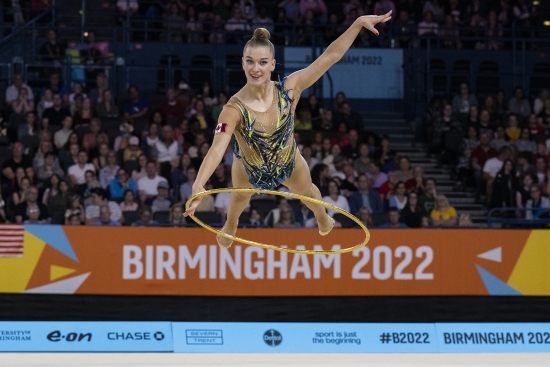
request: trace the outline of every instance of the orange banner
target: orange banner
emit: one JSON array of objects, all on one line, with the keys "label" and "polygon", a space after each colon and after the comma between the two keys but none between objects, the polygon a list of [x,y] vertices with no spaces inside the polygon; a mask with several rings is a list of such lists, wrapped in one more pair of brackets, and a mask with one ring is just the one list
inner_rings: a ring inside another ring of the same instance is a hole
[{"label": "orange banner", "polygon": [[[11,279],[0,285],[0,292],[155,295],[278,296],[353,296],[376,295],[497,295],[550,294],[549,284],[550,272],[543,259],[549,251],[544,249],[550,238],[548,231],[512,230],[425,230],[371,230],[371,241],[363,248],[343,255],[300,255],[268,250],[235,243],[230,250],[219,249],[212,233],[200,228],[148,228],[25,226],[25,242],[24,257],[17,259],[0,259],[0,278]],[[315,229],[239,229],[238,235],[244,238],[290,248],[333,249],[349,247],[362,241],[364,234],[361,230],[335,229],[327,237],[321,237]]]}]

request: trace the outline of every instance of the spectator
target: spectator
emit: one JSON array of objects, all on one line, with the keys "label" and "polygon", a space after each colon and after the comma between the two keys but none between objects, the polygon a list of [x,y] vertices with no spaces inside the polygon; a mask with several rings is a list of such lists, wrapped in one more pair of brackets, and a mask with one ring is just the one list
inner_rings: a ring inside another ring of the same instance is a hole
[{"label": "spectator", "polygon": [[199,19],[199,15],[197,14],[196,9],[192,4],[188,4],[186,11],[186,21],[184,25],[184,29],[186,33],[186,37],[187,43],[199,43],[201,39],[202,23]]},{"label": "spectator", "polygon": [[338,113],[335,118],[337,121],[341,121],[345,123],[349,131],[350,129],[354,129],[360,134],[362,134],[364,129],[363,126],[363,119],[361,115],[357,113],[352,111],[350,104],[347,102],[343,102],[341,105],[341,113]]},{"label": "spectator", "polygon": [[525,97],[524,92],[522,87],[519,86],[515,88],[514,97],[510,98],[508,105],[509,113],[517,115],[517,117],[523,121],[525,119],[531,114],[531,107],[529,101]]},{"label": "spectator", "polygon": [[50,126],[57,128],[61,126],[63,121],[65,117],[70,116],[70,111],[66,108],[62,106],[63,102],[60,93],[55,93],[53,96],[53,106],[43,111],[42,118],[42,124],[44,129],[46,129]]},{"label": "spectator", "polygon": [[549,214],[550,204],[549,199],[541,195],[541,191],[540,187],[536,184],[532,184],[530,188],[530,197],[527,201],[526,206],[525,218],[529,220],[548,218],[550,218]]},{"label": "spectator", "polygon": [[152,211],[150,207],[144,205],[139,211],[139,220],[133,223],[132,222],[132,226],[155,226],[159,224],[157,221],[152,220],[153,215]]},{"label": "spectator", "polygon": [[69,185],[67,181],[59,179],[56,175],[52,175],[52,180],[57,179],[58,185],[58,190],[54,194],[53,185],[49,188],[50,190],[48,195],[44,194],[44,198],[48,196],[47,203],[49,212],[51,216],[51,223],[60,225],[65,224],[65,216],[66,212],[71,206],[72,194],[69,190]]},{"label": "spectator", "polygon": [[107,118],[108,119],[115,119],[120,117],[120,111],[118,107],[114,102],[112,95],[112,92],[108,89],[104,90],[102,95],[103,97],[100,102],[96,105],[95,112],[98,118],[103,119]]},{"label": "spectator", "polygon": [[453,16],[450,13],[445,16],[445,23],[441,28],[439,34],[443,42],[443,47],[450,49],[462,49],[462,43],[460,40],[460,30],[455,21]]},{"label": "spectator", "polygon": [[427,12],[431,12],[436,23],[441,23],[444,21],[444,11],[443,7],[439,2],[439,0],[427,0],[424,4],[422,13],[425,15]]},{"label": "spectator", "polygon": [[225,167],[224,163],[220,163],[216,168],[214,172],[214,173],[210,179],[210,181],[214,189],[225,188],[229,186],[227,186],[228,178],[226,174]]},{"label": "spectator", "polygon": [[354,160],[353,165],[354,170],[356,171],[358,175],[363,175],[367,173],[369,169],[369,166],[371,162],[371,160],[369,156],[369,152],[368,145],[365,143],[361,143],[359,146],[359,156]]},{"label": "spectator", "polygon": [[135,200],[135,195],[134,191],[130,189],[126,189],[124,192],[122,201],[119,205],[122,212],[129,211],[137,211],[139,206],[138,204]]},{"label": "spectator", "polygon": [[390,147],[390,139],[388,135],[383,135],[380,141],[380,147],[376,151],[374,155],[375,159],[378,159],[381,165],[382,172],[388,172],[394,169],[395,163],[394,165],[395,158],[397,154],[395,150]]},{"label": "spectator", "polygon": [[[456,177],[454,189],[456,191],[462,191],[465,189],[468,179],[468,178],[472,176],[472,172],[470,166],[470,160],[471,152],[479,146],[479,141],[477,138],[477,131],[475,127],[471,126],[468,129],[468,137],[463,140],[461,148],[461,154],[459,158],[457,166],[455,167]],[[504,131],[501,127],[502,133]]]},{"label": "spectator", "polygon": [[394,171],[399,181],[401,181],[405,182],[413,178],[413,172],[410,167],[410,159],[406,156],[402,156],[398,158],[399,166],[398,170]]},{"label": "spectator", "polygon": [[257,208],[252,207],[250,210],[248,221],[243,224],[247,226],[248,227],[262,227],[263,225],[263,219],[261,214],[258,210]]},{"label": "spectator", "polygon": [[186,107],[184,103],[176,99],[176,90],[173,88],[168,88],[166,92],[166,99],[159,104],[158,109],[165,119],[167,123],[174,125],[180,119],[184,116],[186,111]]},{"label": "spectator", "polygon": [[283,10],[286,17],[293,22],[298,23],[300,16],[300,5],[298,0],[283,0],[278,3],[279,13],[280,15],[281,9]]},{"label": "spectator", "polygon": [[109,85],[107,77],[104,72],[99,72],[95,78],[95,87],[90,90],[89,97],[91,100],[93,106],[97,105],[103,101],[105,91],[109,89]]},{"label": "spectator", "polygon": [[243,18],[247,20],[248,21],[252,21],[256,16],[256,10],[255,1],[253,0],[239,0],[239,7]]},{"label": "spectator", "polygon": [[274,227],[275,223],[279,221],[282,208],[285,207],[289,206],[287,199],[285,197],[277,196],[275,198],[275,203],[276,207],[270,210],[267,214],[263,221],[264,225],[268,226],[269,227]]},{"label": "spectator", "polygon": [[15,223],[21,224],[22,223],[29,219],[29,210],[39,210],[39,215],[38,220],[43,221],[49,221],[49,214],[48,209],[42,202],[38,202],[39,190],[34,186],[30,186],[27,190],[26,196],[26,200],[22,202],[15,206],[14,211],[15,219]]},{"label": "spectator", "polygon": [[24,115],[29,112],[34,112],[34,102],[32,96],[29,96],[27,89],[22,87],[19,91],[17,98],[11,102],[10,106],[13,113],[19,115]]},{"label": "spectator", "polygon": [[185,226],[186,222],[184,217],[183,216],[184,208],[182,204],[177,203],[173,205],[170,209],[169,220],[169,224],[172,226]]},{"label": "spectator", "polygon": [[436,186],[435,179],[427,178],[424,185],[425,189],[424,193],[418,197],[418,203],[421,210],[425,213],[431,213],[435,206]]},{"label": "spectator", "polygon": [[110,209],[108,205],[101,205],[99,209],[99,217],[97,221],[95,221],[93,225],[98,226],[121,226],[121,223],[112,219],[111,218],[111,214]]},{"label": "spectator", "polygon": [[522,177],[527,174],[533,175],[533,177],[536,176],[536,171],[533,165],[531,165],[531,161],[530,156],[528,153],[524,152],[520,152],[518,155],[517,164],[515,169],[518,176]]},{"label": "spectator", "polygon": [[182,146],[174,139],[173,128],[169,125],[162,126],[162,140],[153,145],[151,155],[156,158],[158,168],[162,176],[168,179],[171,178],[172,167],[176,167],[178,165],[180,158],[183,153]]},{"label": "spectator", "polygon": [[10,105],[20,97],[20,90],[24,88],[27,92],[27,99],[33,101],[34,97],[32,89],[24,82],[22,73],[15,73],[13,77],[13,84],[8,87],[5,92],[5,97],[6,105]]},{"label": "spectator", "polygon": [[452,107],[452,113],[468,114],[471,106],[478,106],[478,100],[474,93],[470,93],[468,83],[460,83],[460,93],[453,98]]},{"label": "spectator", "polygon": [[[89,132],[84,135],[82,139],[82,144],[84,148],[92,154],[92,150],[96,150],[100,146],[102,142],[100,138],[101,134],[101,120],[97,118],[92,118],[90,122]],[[107,135],[104,135],[105,139],[104,143],[108,143],[108,139]]]},{"label": "spectator", "polygon": [[122,215],[120,207],[116,202],[107,200],[105,191],[101,188],[95,188],[90,191],[91,205],[87,206],[85,213],[86,223],[89,225],[93,225],[97,221],[100,216],[100,208],[103,206],[107,206],[110,212],[110,218],[111,220],[120,222]]},{"label": "spectator", "polygon": [[30,208],[26,211],[28,211],[28,219],[23,222],[25,224],[41,224],[45,222],[41,220],[40,219],[40,210],[37,208]]},{"label": "spectator", "polygon": [[544,125],[542,119],[538,119],[536,115],[537,114],[532,113],[529,115],[528,122],[528,126],[527,126],[529,130],[531,135],[535,138],[542,137],[545,133],[548,128],[549,127]]},{"label": "spectator", "polygon": [[118,13],[119,20],[121,24],[125,22],[126,18],[127,15],[132,16],[138,14],[139,10],[139,5],[138,0],[117,0],[116,5]]},{"label": "spectator", "polygon": [[517,4],[513,6],[513,10],[514,20],[516,25],[522,27],[526,27],[534,25],[534,21],[536,20],[536,12],[532,5],[528,4],[526,0],[517,0]]},{"label": "spectator", "polygon": [[395,189],[393,194],[389,196],[389,206],[392,207],[397,207],[400,211],[406,206],[408,199],[406,195],[406,187],[405,182],[401,181],[399,181],[396,185]]},{"label": "spectator", "polygon": [[550,99],[547,99],[544,103],[544,107],[541,112],[537,115],[537,117],[542,119],[542,124],[543,124],[548,127],[549,125],[550,127]]},{"label": "spectator", "polygon": [[[500,207],[509,208],[515,206],[515,194],[519,189],[519,184],[514,167],[514,164],[511,160],[507,159],[493,181],[493,192],[490,205],[491,208]],[[513,215],[514,213],[506,211],[505,216]]]},{"label": "spectator", "polygon": [[354,213],[358,212],[361,207],[368,209],[372,213],[379,213],[383,211],[383,204],[380,195],[377,190],[371,188],[371,181],[367,177],[363,175],[359,175],[357,179],[358,191],[353,192],[348,199],[349,202],[350,212]]},{"label": "spectator", "polygon": [[433,36],[438,34],[439,32],[439,27],[438,23],[435,22],[433,18],[433,13],[429,11],[428,11],[423,14],[423,19],[422,21],[418,23],[418,31],[417,29],[418,36]]},{"label": "spectator", "polygon": [[[145,137],[142,140],[140,148],[144,153],[148,154],[154,145],[160,140],[159,132],[160,128],[158,124],[154,122],[149,125],[148,131],[144,132]],[[156,111],[153,116],[160,115],[160,112]]]},{"label": "spectator", "polygon": [[367,178],[371,181],[371,188],[376,189],[380,189],[388,180],[387,174],[381,171],[381,166],[380,162],[376,161],[372,161],[369,165],[369,170],[366,174]]},{"label": "spectator", "polygon": [[76,110],[73,115],[74,123],[75,127],[86,126],[90,124],[91,120],[95,117],[95,113],[92,107],[90,98],[84,98],[82,103],[82,107],[77,109]]},{"label": "spectator", "polygon": [[498,151],[493,148],[489,145],[489,137],[487,133],[480,134],[479,144],[476,148],[472,150],[470,158],[471,160],[471,166],[473,170],[474,176],[478,190],[478,196],[481,196],[484,191],[485,184],[482,175],[484,166],[488,159],[494,158],[498,155]]},{"label": "spectator", "polygon": [[213,130],[215,125],[210,115],[206,112],[205,107],[204,101],[201,99],[197,99],[195,102],[194,109],[189,117],[190,124],[192,124],[196,121],[198,121],[201,130]]},{"label": "spectator", "polygon": [[250,30],[250,27],[247,21],[242,17],[242,13],[238,5],[234,5],[232,11],[232,17],[227,20],[225,24],[225,31],[228,32],[227,37],[228,43],[238,43],[243,36],[244,36],[245,32]]},{"label": "spectator", "polygon": [[[328,182],[328,189],[329,195],[323,197],[323,201],[330,204],[334,205],[340,208],[349,212],[350,208],[349,204],[347,200],[344,196],[340,194],[340,188],[337,182],[333,179]],[[337,212],[334,210],[329,208],[327,211],[329,216],[333,217]]]},{"label": "spectator", "polygon": [[142,178],[146,176],[147,176],[147,171],[146,167],[148,162],[147,157],[146,155],[142,154],[138,157],[138,167],[132,171],[131,176],[131,177],[136,183]]},{"label": "spectator", "polygon": [[164,181],[159,181],[157,188],[157,196],[153,200],[149,199],[151,207],[153,213],[160,211],[169,211],[171,206],[174,205],[169,197],[169,187],[168,183]]},{"label": "spectator", "polygon": [[454,207],[450,206],[447,197],[443,195],[438,195],[436,198],[435,206],[430,215],[434,226],[443,226],[441,227],[450,226],[455,226],[458,224],[456,211]]},{"label": "spectator", "polygon": [[75,109],[76,105],[75,107],[77,97],[79,97],[82,102],[84,98],[88,98],[87,97],[83,90],[82,83],[80,82],[74,82],[72,88],[72,92],[68,95],[68,100],[70,104],[71,113],[74,113]]},{"label": "spectator", "polygon": [[92,163],[94,164],[95,168],[95,170],[99,172],[100,170],[108,164],[107,160],[107,156],[110,150],[108,144],[104,143],[103,143],[99,145],[98,150],[98,155],[92,159]]},{"label": "spectator", "polygon": [[69,92],[66,86],[61,82],[60,75],[58,71],[54,71],[49,74],[49,85],[41,89],[41,97],[45,94],[46,89],[51,89],[54,94],[60,94],[62,99],[62,103],[66,106],[70,105],[69,104]]},{"label": "spectator", "polygon": [[102,167],[99,173],[99,179],[101,187],[105,190],[109,189],[110,184],[115,178],[120,168],[117,163],[116,154],[111,150],[109,150],[106,156],[106,165]]},{"label": "spectator", "polygon": [[520,139],[516,140],[513,144],[515,145],[519,152],[526,152],[530,154],[534,154],[536,150],[537,146],[535,142],[531,140],[531,134],[529,128],[522,128],[521,131]]},{"label": "spectator", "polygon": [[547,178],[546,175],[547,164],[544,157],[537,157],[535,163],[535,172],[538,184],[545,183]]},{"label": "spectator", "polygon": [[12,158],[7,159],[3,162],[2,167],[2,172],[5,178],[9,181],[13,181],[15,178],[15,171],[19,168],[23,168],[26,172],[28,169],[32,169],[32,160],[27,156],[23,154],[24,150],[23,145],[19,142],[15,142],[12,147]]},{"label": "spectator", "polygon": [[157,196],[158,192],[157,188],[160,182],[167,182],[166,178],[158,175],[157,166],[154,161],[149,161],[146,166],[146,170],[147,176],[143,177],[137,182],[138,188],[138,194],[141,202],[145,203],[146,200]]},{"label": "spectator", "polygon": [[518,119],[516,115],[512,114],[509,117],[508,122],[508,126],[505,131],[507,136],[508,140],[513,141],[519,139],[521,132],[521,130],[518,126]]},{"label": "spectator", "polygon": [[74,219],[72,218],[77,216],[79,224],[84,223],[85,219],[85,212],[84,208],[81,203],[81,197],[78,195],[73,195],[70,200],[69,206],[65,212],[65,220],[64,224],[68,224],[72,225],[75,224],[70,221]]},{"label": "spectator", "polygon": [[59,67],[63,62],[65,58],[65,47],[58,42],[57,37],[57,33],[54,29],[47,30],[47,42],[43,44],[40,48],[38,52],[38,59],[43,62],[52,63],[55,67]]},{"label": "spectator", "polygon": [[47,108],[49,108],[53,107],[54,102],[53,101],[53,92],[51,88],[46,88],[43,97],[42,95],[40,101],[37,105],[37,114],[40,121],[42,121],[43,113]]},{"label": "spectator", "polygon": [[68,175],[70,178],[73,185],[81,186],[86,184],[85,172],[90,171],[95,172],[95,168],[93,164],[88,163],[88,153],[84,150],[80,150],[78,153],[78,162],[68,168]]},{"label": "spectator", "polygon": [[302,151],[302,155],[307,163],[310,170],[311,171],[312,170],[314,166],[318,164],[318,160],[312,156],[312,150],[311,146],[307,145],[303,147]]},{"label": "spectator", "polygon": [[396,42],[395,47],[400,48],[408,48],[412,45],[413,39],[413,35],[417,33],[416,24],[414,20],[409,18],[409,13],[405,10],[400,10],[398,19],[394,24],[392,34]]},{"label": "spectator", "polygon": [[305,17],[308,10],[311,10],[315,18],[315,23],[325,24],[327,20],[327,8],[323,0],[300,0],[299,4],[300,14],[303,19]]},{"label": "spectator", "polygon": [[319,163],[313,167],[311,172],[312,182],[318,187],[320,191],[322,196],[328,195],[328,184],[330,177],[329,167],[323,163]]},{"label": "spectator", "polygon": [[301,226],[300,222],[296,221],[294,213],[292,209],[289,205],[286,205],[281,207],[279,220],[275,223],[273,227],[276,228],[297,228],[301,227]]},{"label": "spectator", "polygon": [[404,208],[400,210],[401,221],[411,228],[420,228],[421,226],[422,217],[426,215],[422,208],[418,205],[418,194],[415,192],[411,192],[408,196],[406,204]]},{"label": "spectator", "polygon": [[56,132],[55,131],[54,138],[54,143],[57,149],[61,149],[68,141],[70,136],[73,132],[72,126],[73,122],[73,118],[70,116],[65,116],[62,121],[62,128]]},{"label": "spectator", "polygon": [[495,136],[490,142],[490,146],[498,151],[501,147],[510,145],[506,139],[506,133],[505,128],[501,125],[499,123],[495,129]]},{"label": "spectator", "polygon": [[408,226],[400,221],[400,214],[398,209],[394,207],[390,207],[388,213],[388,222],[385,223],[379,226],[381,228],[408,228]]},{"label": "spectator", "polygon": [[148,111],[149,106],[147,100],[139,95],[139,90],[136,85],[132,85],[128,88],[128,92],[130,99],[124,106],[124,116],[127,121],[133,124],[135,123],[135,120],[145,117]]},{"label": "spectator", "polygon": [[82,225],[83,221],[80,219],[78,215],[74,214],[68,217],[66,223],[64,224],[74,226],[78,225]]},{"label": "spectator", "polygon": [[38,128],[36,124],[36,115],[34,111],[30,111],[25,114],[25,121],[20,121],[17,131],[18,141],[24,136],[34,136],[38,137],[38,132],[39,134]]},{"label": "spectator", "polygon": [[268,16],[266,7],[262,5],[259,9],[259,12],[253,20],[253,21],[258,27],[262,27],[267,29],[270,33],[273,33],[274,29],[274,22],[272,18]]},{"label": "spectator", "polygon": [[180,13],[180,8],[177,3],[174,1],[167,4],[168,12],[169,13],[163,14],[163,27],[164,29],[163,40],[170,42],[170,41],[177,42],[182,42],[182,33],[185,23],[185,19]]},{"label": "spectator", "polygon": [[85,179],[86,183],[79,188],[79,193],[82,192],[83,194],[84,199],[85,197],[84,203],[86,207],[90,205],[91,201],[91,191],[94,189],[101,188],[100,184],[97,178],[95,171],[89,170],[85,172]]},{"label": "spectator", "polygon": [[499,50],[503,48],[504,41],[502,42],[504,32],[503,27],[501,22],[499,22],[497,13],[495,10],[491,10],[489,13],[486,32],[488,41],[487,49],[492,50]]},{"label": "spectator", "polygon": [[[546,101],[550,99],[550,91],[548,88],[544,88],[539,92],[539,96],[534,100],[533,107],[533,113],[537,115],[544,109],[545,103]],[[6,100],[7,102],[7,98],[6,96]]]},{"label": "spectator", "polygon": [[487,200],[490,204],[491,201],[493,185],[494,180],[497,174],[501,169],[505,161],[510,158],[511,151],[509,147],[502,147],[500,151],[498,156],[493,158],[488,159],[483,167],[483,180],[486,181],[486,188]]},{"label": "spectator", "polygon": [[381,197],[385,204],[388,202],[390,196],[394,194],[395,192],[396,186],[399,181],[398,177],[395,171],[390,171],[387,176],[388,180],[379,188],[379,192]]},{"label": "spectator", "polygon": [[50,179],[54,174],[60,177],[65,177],[65,172],[60,168],[55,156],[53,152],[50,151],[45,154],[44,159],[44,163],[37,168],[36,177],[39,182],[43,182]]},{"label": "spectator", "polygon": [[356,213],[356,217],[360,220],[361,223],[367,227],[370,227],[373,223],[372,216],[368,209],[364,208],[360,208],[360,210]]},{"label": "spectator", "polygon": [[26,199],[27,191],[28,189],[31,185],[30,180],[28,177],[24,176],[18,180],[17,187],[19,189],[13,192],[12,197],[13,205],[17,205],[25,201]]},{"label": "spectator", "polygon": [[128,173],[122,168],[117,169],[117,176],[110,181],[109,187],[110,195],[111,199],[123,199],[126,191],[129,190],[135,195],[137,194],[137,185],[135,181],[131,178],[129,178]]}]

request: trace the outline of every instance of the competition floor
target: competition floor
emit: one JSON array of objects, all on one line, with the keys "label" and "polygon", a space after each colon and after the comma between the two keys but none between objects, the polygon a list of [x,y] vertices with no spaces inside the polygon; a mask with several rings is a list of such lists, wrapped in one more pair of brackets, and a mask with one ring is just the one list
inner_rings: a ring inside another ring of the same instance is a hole
[{"label": "competition floor", "polygon": [[155,366],[163,367],[214,366],[218,367],[227,366],[263,367],[280,366],[326,366],[365,367],[446,366],[467,366],[471,367],[504,366],[520,367],[525,366],[550,366],[550,353],[478,354],[167,354],[122,354],[114,353],[110,354],[100,353],[89,354],[53,353],[46,354],[38,353],[6,353],[0,355],[0,366],[13,367],[25,366],[34,367],[61,367],[65,366],[78,367],[114,367],[122,366],[126,367]]}]

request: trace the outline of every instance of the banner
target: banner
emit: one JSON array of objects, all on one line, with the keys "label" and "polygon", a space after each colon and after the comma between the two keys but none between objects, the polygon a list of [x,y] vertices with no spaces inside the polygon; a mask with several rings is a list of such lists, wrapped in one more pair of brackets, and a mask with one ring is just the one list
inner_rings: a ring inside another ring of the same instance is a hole
[{"label": "banner", "polygon": [[171,322],[66,322],[52,321],[50,322],[0,322],[0,352],[172,352],[173,348]]},{"label": "banner", "polygon": [[[448,229],[372,230],[370,243],[354,252],[338,255],[308,255],[279,252],[235,243],[229,250],[220,249],[216,244],[214,235],[201,228],[117,227],[65,227],[49,225],[25,225],[24,254],[19,258],[0,258],[0,292],[20,293],[159,295],[264,296],[353,296],[386,295],[550,295],[550,270],[546,261],[550,256],[550,230],[480,230]],[[353,229],[335,229],[327,237],[320,237],[316,229],[239,229],[237,234],[243,238],[291,248],[326,250],[350,247],[363,241],[364,232]]]},{"label": "banner", "polygon": [[[332,98],[330,91],[331,82],[333,87],[333,95],[340,91],[345,91],[347,98],[368,99],[403,99],[403,51],[399,49],[382,49],[378,48],[364,49],[356,49],[352,48],[347,51],[340,61],[331,67],[328,72],[329,77],[325,74],[322,78],[323,86],[323,98]],[[308,67],[324,50],[319,48],[315,49],[315,56],[312,55],[312,47],[285,47],[284,56],[284,66],[288,73]]]}]

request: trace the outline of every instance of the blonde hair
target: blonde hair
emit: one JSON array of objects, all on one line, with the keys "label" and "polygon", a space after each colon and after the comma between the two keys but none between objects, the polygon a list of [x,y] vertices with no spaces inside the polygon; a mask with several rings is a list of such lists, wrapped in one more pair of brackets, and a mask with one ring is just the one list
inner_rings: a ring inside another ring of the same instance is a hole
[{"label": "blonde hair", "polygon": [[254,32],[252,38],[245,44],[244,51],[248,47],[268,47],[270,50],[273,57],[275,56],[275,49],[273,44],[270,40],[270,33],[267,29],[263,28],[257,28]]}]

